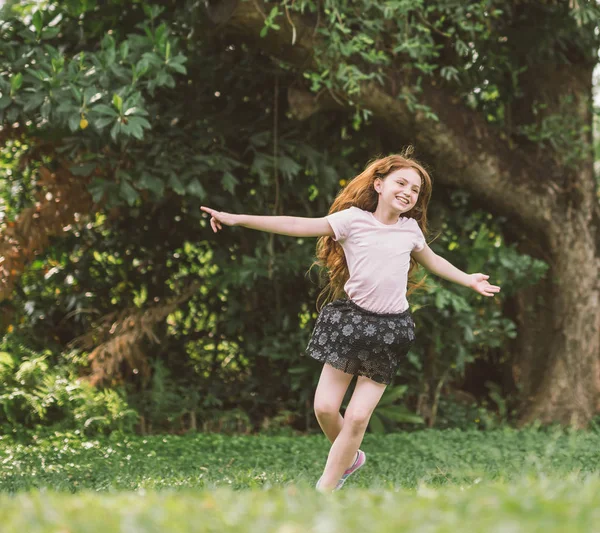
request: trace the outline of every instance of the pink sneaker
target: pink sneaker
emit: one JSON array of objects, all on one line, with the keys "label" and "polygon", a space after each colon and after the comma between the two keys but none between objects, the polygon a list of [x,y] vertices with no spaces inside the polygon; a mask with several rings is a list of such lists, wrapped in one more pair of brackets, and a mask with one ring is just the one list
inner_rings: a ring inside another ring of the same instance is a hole
[{"label": "pink sneaker", "polygon": [[[334,490],[335,491],[340,490],[349,476],[355,472],[359,469],[365,464],[366,460],[366,455],[363,451],[359,449],[357,453],[356,459],[352,466],[346,470],[338,482]],[[320,477],[316,485],[317,489],[321,480],[321,479]]]}]

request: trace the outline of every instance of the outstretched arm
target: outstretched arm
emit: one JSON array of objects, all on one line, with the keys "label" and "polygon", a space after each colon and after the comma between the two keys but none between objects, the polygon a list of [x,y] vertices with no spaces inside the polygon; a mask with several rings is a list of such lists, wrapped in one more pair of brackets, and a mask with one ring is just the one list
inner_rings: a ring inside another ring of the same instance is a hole
[{"label": "outstretched arm", "polygon": [[225,213],[203,206],[199,208],[211,216],[210,222],[213,232],[217,233],[218,230],[222,230],[222,225],[231,226],[241,226],[262,231],[284,235],[300,237],[310,237],[333,236],[334,232],[326,218],[314,218],[283,216],[261,216]]},{"label": "outstretched arm", "polygon": [[471,288],[476,292],[485,296],[492,296],[500,291],[500,287],[489,284],[487,280],[489,276],[481,273],[467,274],[454,266],[445,259],[433,252],[426,243],[424,247],[420,252],[412,252],[412,255],[418,263],[434,274],[452,282]]}]

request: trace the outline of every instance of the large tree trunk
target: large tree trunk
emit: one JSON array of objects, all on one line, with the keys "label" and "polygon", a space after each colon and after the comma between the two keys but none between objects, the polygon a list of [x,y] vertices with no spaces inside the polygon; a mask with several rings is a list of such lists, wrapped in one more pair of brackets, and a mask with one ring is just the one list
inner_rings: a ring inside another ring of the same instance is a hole
[{"label": "large tree trunk", "polygon": [[524,397],[524,410],[521,422],[526,423],[538,419],[545,422],[558,421],[580,427],[585,425],[600,409],[599,397],[600,385],[600,293],[598,239],[598,221],[593,218],[590,210],[580,208],[563,214],[558,214],[556,223],[551,226],[551,242],[552,262],[551,267],[552,293],[546,296],[549,301],[551,314],[543,325],[531,324],[537,331],[530,338],[531,342],[541,341],[544,347],[550,345],[546,353],[537,350],[535,346],[525,345],[515,364],[528,369],[523,375],[521,381],[527,393]]},{"label": "large tree trunk", "polygon": [[[357,104],[372,111],[375,118],[405,137],[408,130],[418,150],[434,168],[437,183],[469,190],[481,206],[508,219],[513,235],[523,235],[540,246],[537,256],[550,261],[549,293],[543,295],[547,312],[537,316],[528,311],[529,298],[525,296],[521,310],[519,353],[514,355],[514,375],[523,395],[521,422],[526,423],[538,419],[544,422],[556,421],[581,427],[598,411],[600,394],[599,359],[600,355],[600,207],[597,201],[591,154],[592,141],[590,132],[582,134],[580,141],[586,155],[574,168],[562,168],[555,153],[522,139],[514,143],[500,137],[477,113],[462,106],[452,94],[434,85],[425,88],[420,97],[439,117],[438,123],[428,119],[422,113],[411,111],[396,95],[397,80],[390,74],[390,88],[372,84],[363,86],[361,94],[353,97]],[[314,67],[313,51],[316,45],[315,20],[293,15],[293,27],[285,18],[277,19],[282,30],[269,32],[267,38],[258,38],[264,23],[264,16],[253,2],[240,2],[226,23],[225,28],[272,55],[301,69]],[[575,65],[573,71],[574,84],[565,89],[575,96],[573,111],[580,119],[581,126],[591,126],[591,65]],[[289,105],[298,104],[297,116],[302,116],[325,109],[332,104],[321,98],[311,106],[309,93],[302,95],[295,89]],[[569,77],[569,69],[565,66],[564,79]]]},{"label": "large tree trunk", "polygon": [[[527,423],[537,419],[547,422],[556,420],[581,427],[600,409],[600,229],[596,191],[593,169],[593,149],[591,99],[593,65],[581,59],[570,66],[550,64],[530,65],[520,78],[523,97],[515,102],[513,111],[514,125],[528,124],[533,103],[544,104],[546,116],[555,113],[566,114],[577,124],[572,148],[564,147],[556,157],[556,170],[551,171],[555,205],[552,221],[547,227],[545,248],[535,255],[545,256],[551,267],[546,282],[541,288],[545,289],[541,303],[533,288],[522,302],[540,312],[537,316],[523,309],[526,319],[519,328],[523,346],[514,361],[514,371],[525,370],[517,383],[521,386],[523,413],[520,422]],[[571,157],[579,150],[578,158]]]}]

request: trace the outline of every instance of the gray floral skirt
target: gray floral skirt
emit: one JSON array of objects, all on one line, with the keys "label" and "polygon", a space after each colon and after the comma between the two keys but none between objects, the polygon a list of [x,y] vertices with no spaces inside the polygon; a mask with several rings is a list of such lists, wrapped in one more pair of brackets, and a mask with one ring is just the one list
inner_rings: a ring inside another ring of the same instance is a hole
[{"label": "gray floral skirt", "polygon": [[415,339],[415,326],[409,309],[397,314],[382,314],[369,311],[359,306],[350,299],[338,299],[324,306],[321,310],[306,350],[308,355],[321,362],[326,363],[346,373],[365,376],[375,381],[386,385],[391,383],[402,360],[408,352]]}]

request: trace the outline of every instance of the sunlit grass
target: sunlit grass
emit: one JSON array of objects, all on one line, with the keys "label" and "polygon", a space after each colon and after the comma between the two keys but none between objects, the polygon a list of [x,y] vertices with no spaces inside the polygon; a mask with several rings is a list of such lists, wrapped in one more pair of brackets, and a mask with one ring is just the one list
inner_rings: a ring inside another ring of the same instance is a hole
[{"label": "sunlit grass", "polygon": [[279,533],[341,531],[499,531],[594,532],[600,517],[597,502],[600,486],[598,434],[506,430],[485,432],[429,431],[381,436],[367,435],[362,447],[367,452],[367,463],[339,492],[323,496],[313,489],[324,465],[329,446],[323,436],[291,437],[202,435],[137,437],[116,435],[106,439],[88,439],[75,435],[58,435],[27,446],[0,440],[0,475],[2,531],[36,532],[165,531],[275,531]]}]

